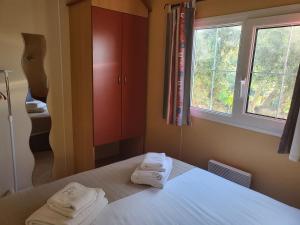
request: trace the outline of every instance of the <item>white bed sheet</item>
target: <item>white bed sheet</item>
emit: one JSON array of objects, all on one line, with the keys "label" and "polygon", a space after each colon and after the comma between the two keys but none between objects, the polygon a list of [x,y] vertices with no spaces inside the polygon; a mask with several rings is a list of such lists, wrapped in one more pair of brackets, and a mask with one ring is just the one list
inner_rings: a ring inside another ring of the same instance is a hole
[{"label": "white bed sheet", "polygon": [[216,176],[200,169],[196,168],[175,178],[167,183],[166,187],[162,190],[152,188],[144,191],[124,198],[108,205],[99,215],[94,225],[153,225],[208,225],[300,225],[300,210],[293,208],[261,194]]},{"label": "white bed sheet", "polygon": [[49,113],[47,107],[44,107],[44,112],[40,113],[28,113],[32,123],[32,129],[31,136],[39,135],[42,134],[49,133],[51,129],[51,118]]},{"label": "white bed sheet", "polygon": [[[69,183],[72,182],[78,182],[86,186],[94,188],[101,188],[106,192],[106,197],[109,201],[111,203],[149,188],[149,186],[139,185],[135,185],[130,182],[131,175],[138,165],[140,165],[144,158],[144,155],[142,155],[99,168],[81,173],[55,181],[26,191],[22,191],[4,198],[0,199],[0,225],[24,225],[27,218],[38,209],[43,206],[50,197]],[[196,167],[193,166],[173,158],[173,169],[169,179],[173,179],[178,176]]]}]

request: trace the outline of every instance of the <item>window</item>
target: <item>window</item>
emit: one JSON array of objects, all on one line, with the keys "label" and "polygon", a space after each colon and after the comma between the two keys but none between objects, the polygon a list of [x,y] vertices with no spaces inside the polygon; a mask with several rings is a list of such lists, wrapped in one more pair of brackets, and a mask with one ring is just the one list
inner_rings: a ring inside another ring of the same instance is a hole
[{"label": "window", "polygon": [[300,48],[299,44],[300,38],[300,26],[287,26],[283,27],[264,28],[256,30],[256,40],[252,68],[250,86],[248,93],[248,97],[247,112],[250,113],[282,119],[286,119],[289,111],[292,96],[296,77],[300,61]]},{"label": "window", "polygon": [[229,27],[224,27],[208,29],[200,29],[195,31],[194,42],[194,75],[192,93],[192,105],[203,109],[232,114],[232,109],[236,74],[241,30],[241,26],[227,26]]},{"label": "window", "polygon": [[198,117],[273,135],[281,136],[289,110],[297,73],[300,61],[300,35],[300,13],[293,13],[300,11],[300,5],[288,6],[256,11],[213,18],[204,19],[197,21],[195,26],[194,47],[192,97],[192,115]]}]

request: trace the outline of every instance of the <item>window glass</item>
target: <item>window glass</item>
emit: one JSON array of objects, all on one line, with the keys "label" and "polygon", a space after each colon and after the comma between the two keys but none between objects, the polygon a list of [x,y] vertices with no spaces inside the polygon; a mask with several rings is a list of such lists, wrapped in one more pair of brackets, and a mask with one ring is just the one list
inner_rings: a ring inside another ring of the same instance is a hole
[{"label": "window glass", "polygon": [[300,61],[300,48],[299,44],[300,38],[300,26],[288,26],[284,27],[277,27],[258,29],[256,33],[256,41],[255,45],[250,84],[248,95],[247,110],[248,113],[256,114],[271,117],[282,119],[286,119],[289,111],[292,96],[296,77]]},{"label": "window glass", "polygon": [[226,27],[208,29],[200,29],[195,31],[194,42],[194,66],[193,70],[194,74],[193,78],[192,95],[192,106],[207,110],[231,114],[233,107],[233,100],[238,56],[241,32],[241,26],[228,26]]}]

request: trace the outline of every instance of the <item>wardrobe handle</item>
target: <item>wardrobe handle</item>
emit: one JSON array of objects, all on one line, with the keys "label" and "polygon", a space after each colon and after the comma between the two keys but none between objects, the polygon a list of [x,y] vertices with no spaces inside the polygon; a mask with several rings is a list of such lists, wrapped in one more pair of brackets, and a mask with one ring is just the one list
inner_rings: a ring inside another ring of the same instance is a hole
[{"label": "wardrobe handle", "polygon": [[121,76],[118,76],[118,84],[121,84]]},{"label": "wardrobe handle", "polygon": [[127,82],[127,76],[124,76],[124,84],[128,83]]}]

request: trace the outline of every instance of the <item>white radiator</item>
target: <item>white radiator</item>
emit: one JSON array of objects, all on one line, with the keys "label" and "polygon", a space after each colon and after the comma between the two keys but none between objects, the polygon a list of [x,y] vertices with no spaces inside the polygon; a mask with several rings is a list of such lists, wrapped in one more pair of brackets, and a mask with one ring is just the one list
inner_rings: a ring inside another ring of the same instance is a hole
[{"label": "white radiator", "polygon": [[208,171],[212,173],[222,177],[226,179],[236,183],[245,187],[250,188],[251,184],[251,180],[252,176],[251,174],[235,168],[216,161],[214,160],[210,160],[208,163]]}]

